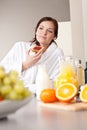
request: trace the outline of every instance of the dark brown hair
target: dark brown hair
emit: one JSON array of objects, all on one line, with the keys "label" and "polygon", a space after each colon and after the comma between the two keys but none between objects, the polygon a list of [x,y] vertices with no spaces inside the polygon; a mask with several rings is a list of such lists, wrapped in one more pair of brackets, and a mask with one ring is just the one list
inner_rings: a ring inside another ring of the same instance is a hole
[{"label": "dark brown hair", "polygon": [[[35,36],[31,42],[33,42],[31,43],[35,42],[35,44],[39,45],[39,43],[36,39],[36,33],[38,26],[39,28],[40,23],[42,23],[44,21],[49,21],[53,22],[54,26],[54,34],[57,39],[58,33],[58,22],[56,21],[57,20],[51,17],[44,17],[40,19],[37,24],[35,30]],[[56,43],[53,39],[51,42],[52,43],[54,41]]]}]

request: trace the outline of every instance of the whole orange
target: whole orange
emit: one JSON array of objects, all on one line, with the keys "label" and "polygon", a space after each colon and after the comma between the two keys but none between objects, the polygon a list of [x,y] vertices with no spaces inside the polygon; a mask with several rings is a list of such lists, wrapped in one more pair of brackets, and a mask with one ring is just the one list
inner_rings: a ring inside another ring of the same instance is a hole
[{"label": "whole orange", "polygon": [[49,89],[44,89],[41,91],[40,98],[42,102],[46,103],[50,103],[58,101],[58,99],[57,99],[55,90],[51,88],[47,88]]}]

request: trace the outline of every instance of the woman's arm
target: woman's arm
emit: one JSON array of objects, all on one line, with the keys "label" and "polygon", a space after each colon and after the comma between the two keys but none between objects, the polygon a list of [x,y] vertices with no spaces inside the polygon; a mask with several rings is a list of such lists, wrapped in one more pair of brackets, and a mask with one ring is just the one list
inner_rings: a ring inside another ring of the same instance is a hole
[{"label": "woman's arm", "polygon": [[22,63],[21,52],[22,54],[21,47],[21,43],[19,42],[15,44],[3,59],[1,60],[0,65],[4,67],[7,73],[8,72],[11,70],[15,70],[19,72],[20,73],[22,69]]},{"label": "woman's arm", "polygon": [[23,71],[31,67],[36,63],[38,62],[41,57],[43,53],[43,51],[40,51],[33,55],[30,55],[30,50],[26,52],[26,59],[22,64],[22,71]]}]

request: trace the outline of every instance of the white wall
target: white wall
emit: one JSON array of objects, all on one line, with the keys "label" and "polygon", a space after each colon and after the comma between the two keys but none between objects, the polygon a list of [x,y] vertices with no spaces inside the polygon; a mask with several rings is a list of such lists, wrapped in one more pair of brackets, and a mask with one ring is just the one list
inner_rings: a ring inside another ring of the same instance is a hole
[{"label": "white wall", "polygon": [[65,56],[72,56],[72,40],[71,27],[71,22],[69,21],[65,21],[67,22],[59,22],[59,32],[57,40],[56,40],[58,44],[58,46],[62,48],[64,52]]},{"label": "white wall", "polygon": [[72,38],[72,47],[73,57],[76,59],[81,59],[84,67],[85,67],[85,61],[87,61],[87,9],[86,4],[87,6],[87,0],[70,0],[70,10],[71,22]]},{"label": "white wall", "polygon": [[[73,55],[73,57],[79,59],[77,58],[83,59],[83,62],[87,61],[87,16],[87,9],[86,4],[87,6],[87,0],[42,0],[17,0],[0,0],[0,51],[0,61],[3,57],[13,45],[16,41],[28,41],[32,39],[34,33],[34,29],[38,20],[42,17],[45,16],[51,16],[57,19],[59,23],[59,36],[57,40],[59,46],[63,48],[65,55]],[[70,2],[70,7],[69,5]]]},{"label": "white wall", "polygon": [[0,59],[4,58],[3,57],[13,45],[16,41],[28,41],[32,39],[33,37],[34,29],[38,20],[42,17],[45,16],[51,16],[55,18],[60,22],[61,21],[69,21],[70,19],[69,2],[69,0],[34,0],[0,0],[0,51]]},{"label": "white wall", "polygon": [[85,51],[84,49],[85,53],[85,61],[87,61],[87,0],[82,0],[82,8],[83,12],[82,10],[83,18],[83,24],[84,22],[83,27],[84,39],[84,43],[85,49],[84,47]]}]

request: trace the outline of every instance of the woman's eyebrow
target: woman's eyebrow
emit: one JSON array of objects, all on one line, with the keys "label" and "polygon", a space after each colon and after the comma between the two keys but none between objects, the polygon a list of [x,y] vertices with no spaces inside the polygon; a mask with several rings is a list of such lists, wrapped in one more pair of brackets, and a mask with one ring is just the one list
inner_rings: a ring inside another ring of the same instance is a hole
[{"label": "woman's eyebrow", "polygon": [[[43,25],[39,25],[39,27],[46,27]],[[53,30],[55,29],[50,27],[47,29],[51,29]]]}]

